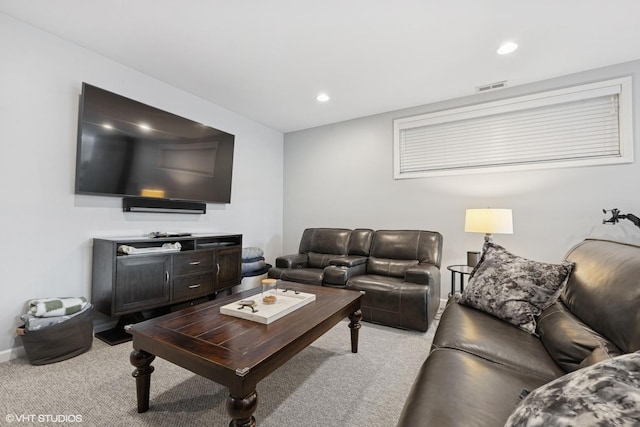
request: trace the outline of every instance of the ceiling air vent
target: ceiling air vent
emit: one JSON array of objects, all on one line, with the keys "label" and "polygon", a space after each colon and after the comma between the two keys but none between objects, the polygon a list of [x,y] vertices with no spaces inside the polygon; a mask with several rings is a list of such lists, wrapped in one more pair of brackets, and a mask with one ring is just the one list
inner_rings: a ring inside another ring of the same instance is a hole
[{"label": "ceiling air vent", "polygon": [[506,85],[506,81],[499,81],[501,82],[497,82],[489,84],[476,87],[477,92],[483,92],[504,88]]}]

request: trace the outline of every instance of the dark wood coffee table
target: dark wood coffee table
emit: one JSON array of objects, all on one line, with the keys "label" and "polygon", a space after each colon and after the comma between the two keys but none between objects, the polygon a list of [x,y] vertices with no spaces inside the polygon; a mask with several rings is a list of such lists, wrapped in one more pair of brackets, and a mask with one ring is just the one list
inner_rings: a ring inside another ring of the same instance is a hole
[{"label": "dark wood coffee table", "polygon": [[267,325],[219,313],[220,307],[234,301],[247,298],[259,292],[255,289],[236,294],[129,326],[126,330],[133,336],[133,349],[129,360],[136,368],[133,373],[136,383],[138,412],[146,412],[149,406],[150,376],[154,369],[151,362],[158,356],[228,388],[230,393],[226,404],[227,410],[232,419],[230,426],[256,426],[254,415],[258,400],[255,385],[346,317],[350,318],[351,340],[351,352],[357,353],[359,328],[362,315],[360,310],[362,294],[357,291],[283,282],[278,286],[316,295],[316,300]]}]

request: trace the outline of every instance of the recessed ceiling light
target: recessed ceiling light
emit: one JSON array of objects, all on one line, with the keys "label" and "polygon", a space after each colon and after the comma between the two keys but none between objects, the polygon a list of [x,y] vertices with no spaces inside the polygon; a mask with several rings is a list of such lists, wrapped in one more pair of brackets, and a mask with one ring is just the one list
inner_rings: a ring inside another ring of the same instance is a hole
[{"label": "recessed ceiling light", "polygon": [[503,43],[499,48],[498,47],[497,54],[501,55],[505,55],[513,52],[518,48],[518,44],[514,42],[505,42],[507,43]]},{"label": "recessed ceiling light", "polygon": [[108,123],[104,123],[103,125],[102,123],[102,127],[106,129],[112,130],[113,128],[113,126],[112,125]]},{"label": "recessed ceiling light", "polygon": [[321,93],[316,97],[317,101],[322,102],[326,102],[330,100],[330,97],[325,93]]},{"label": "recessed ceiling light", "polygon": [[151,129],[151,128],[148,124],[144,123],[140,123],[139,122],[138,127],[144,131],[150,131]]}]

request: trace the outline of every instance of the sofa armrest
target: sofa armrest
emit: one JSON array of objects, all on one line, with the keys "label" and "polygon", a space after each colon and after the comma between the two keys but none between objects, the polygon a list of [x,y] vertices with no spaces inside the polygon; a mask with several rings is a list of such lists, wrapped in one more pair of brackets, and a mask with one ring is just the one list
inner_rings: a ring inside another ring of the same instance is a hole
[{"label": "sofa armrest", "polygon": [[301,254],[300,253],[296,254],[284,255],[276,258],[276,267],[281,268],[305,268],[308,262],[308,258],[307,254]]},{"label": "sofa armrest", "polygon": [[352,267],[360,265],[366,263],[368,258],[364,256],[350,255],[352,256],[346,256],[344,257],[331,259],[329,262],[330,265],[348,267]]},{"label": "sofa armrest", "polygon": [[405,273],[405,281],[411,283],[426,285],[429,285],[440,282],[440,271],[438,267],[432,264],[423,263],[425,264],[419,264],[407,269]]},{"label": "sofa armrest", "polygon": [[323,284],[331,286],[341,287],[345,287],[347,281],[354,276],[365,274],[366,270],[366,263],[363,262],[349,267],[341,265],[330,265],[325,267],[323,277]]}]

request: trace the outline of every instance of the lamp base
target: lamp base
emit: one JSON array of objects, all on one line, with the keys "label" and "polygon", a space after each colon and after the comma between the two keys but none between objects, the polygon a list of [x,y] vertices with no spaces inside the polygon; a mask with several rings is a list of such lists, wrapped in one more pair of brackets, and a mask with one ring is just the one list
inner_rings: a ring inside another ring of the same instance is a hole
[{"label": "lamp base", "polygon": [[470,267],[475,267],[478,263],[480,259],[481,253],[476,251],[468,251],[467,254],[467,265]]}]

